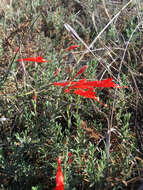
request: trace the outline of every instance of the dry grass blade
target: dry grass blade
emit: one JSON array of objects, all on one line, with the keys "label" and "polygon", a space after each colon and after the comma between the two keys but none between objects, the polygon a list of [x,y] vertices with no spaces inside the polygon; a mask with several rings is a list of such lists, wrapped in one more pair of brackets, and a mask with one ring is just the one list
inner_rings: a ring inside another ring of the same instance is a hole
[{"label": "dry grass blade", "polygon": [[[133,0],[130,0],[127,4],[123,6],[121,10],[111,19],[108,23],[101,31],[95,38],[92,43],[88,46],[88,49],[94,48],[93,47],[96,42],[101,36],[105,31],[112,23],[121,13],[124,9],[125,9],[131,4]],[[81,61],[86,53],[88,52],[86,50],[82,55],[79,60]]]},{"label": "dry grass blade", "polygon": [[104,9],[105,13],[109,19],[110,21],[111,19],[111,17],[106,7],[106,5],[105,0],[102,0],[102,2]]},{"label": "dry grass blade", "polygon": [[[91,53],[100,63],[103,67],[104,69],[105,67],[105,70],[109,72],[111,76],[113,75],[112,72],[111,73],[109,66],[108,68],[108,64],[103,65],[105,64],[102,63],[106,62],[101,58],[103,57],[97,56],[93,53],[94,51],[90,49],[88,45],[83,41],[77,33],[69,24],[65,23],[64,25],[65,27],[71,34],[75,39],[77,39],[86,47],[87,51],[87,52],[91,52]],[[77,66],[79,64],[83,57],[81,57],[77,62]]]},{"label": "dry grass blade", "polygon": [[[135,32],[139,27],[142,23],[143,22],[140,22],[133,31],[132,34],[131,34],[129,39],[126,45],[123,55],[120,65],[119,70],[118,76],[117,77],[119,81],[120,79],[120,74],[122,66],[126,53],[127,49],[132,38],[134,33],[135,33]],[[117,89],[115,89],[114,97],[112,109],[110,123],[110,125],[109,132],[112,127],[113,118],[113,114],[115,106],[115,98],[117,93]],[[110,141],[110,138],[109,139]]]}]

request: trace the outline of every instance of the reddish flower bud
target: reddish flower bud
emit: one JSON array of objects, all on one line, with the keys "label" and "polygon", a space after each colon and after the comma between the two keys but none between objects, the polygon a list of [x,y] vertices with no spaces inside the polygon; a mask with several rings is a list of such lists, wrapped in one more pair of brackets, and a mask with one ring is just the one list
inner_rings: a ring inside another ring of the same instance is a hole
[{"label": "reddish flower bud", "polygon": [[56,188],[53,190],[64,190],[64,177],[62,172],[60,162],[61,164],[61,159],[59,156],[57,160],[58,164],[57,170],[56,181]]},{"label": "reddish flower bud", "polygon": [[69,47],[65,50],[71,51],[69,50],[72,50],[76,48],[81,46],[77,45],[73,45]]},{"label": "reddish flower bud", "polygon": [[38,57],[32,57],[20,59],[16,60],[19,62],[24,61],[37,62],[48,62],[46,61],[40,56]]}]

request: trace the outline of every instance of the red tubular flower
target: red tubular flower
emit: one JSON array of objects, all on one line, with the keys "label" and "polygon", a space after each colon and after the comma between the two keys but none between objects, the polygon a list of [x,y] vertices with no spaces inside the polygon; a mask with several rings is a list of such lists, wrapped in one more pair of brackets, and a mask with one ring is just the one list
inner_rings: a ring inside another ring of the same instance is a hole
[{"label": "red tubular flower", "polygon": [[[99,102],[101,104],[105,106],[108,106],[99,101],[97,97],[96,98],[96,93],[94,92],[94,88],[97,87],[102,87],[106,88],[110,87],[121,88],[129,88],[127,87],[121,87],[114,83],[112,78],[108,78],[104,80],[100,81],[87,81],[84,77],[84,79],[77,81],[61,82],[55,82],[54,85],[57,86],[68,87],[65,89],[65,93],[70,93],[72,89],[77,89],[75,90],[74,90],[74,94],[76,94],[82,96],[86,98],[90,98],[95,100]],[[86,65],[82,67],[73,78],[73,79],[77,77],[77,76],[81,74],[86,70],[88,66]]]},{"label": "red tubular flower", "polygon": [[32,57],[21,59],[16,60],[19,62],[24,61],[37,62],[48,62],[46,61],[40,56],[38,57]]},{"label": "red tubular flower", "polygon": [[73,157],[72,156],[71,152],[68,152],[68,153],[69,158]]},{"label": "red tubular flower", "polygon": [[110,78],[108,78],[102,81],[86,81],[86,79],[82,79],[82,80],[76,82],[72,82],[71,84],[72,85],[67,88],[70,89],[70,90],[76,88],[84,89],[88,89],[92,87],[92,88],[95,87],[93,88],[98,87],[102,87],[106,88],[110,87],[123,88],[128,88],[126,87],[121,87],[116,84],[112,81],[114,79]]},{"label": "red tubular flower", "polygon": [[68,85],[69,84],[71,83],[69,82],[54,82],[54,86],[62,86],[63,87]]},{"label": "red tubular flower", "polygon": [[92,87],[85,85],[86,83],[86,79],[82,79],[82,80],[72,83],[71,86],[69,86],[66,90],[65,88],[65,92],[69,92],[73,89],[79,88],[82,89],[88,89]]},{"label": "red tubular flower", "polygon": [[64,190],[64,177],[62,172],[60,162],[61,164],[61,159],[59,156],[57,160],[58,164],[57,170],[56,181],[56,188],[53,190]]},{"label": "red tubular flower", "polygon": [[15,53],[17,53],[19,49],[20,48],[16,48],[14,52]]},{"label": "red tubular flower", "polygon": [[65,50],[71,51],[69,50],[72,50],[76,48],[81,46],[77,45],[73,45],[69,47]]},{"label": "red tubular flower", "polygon": [[34,92],[33,99],[35,102],[37,99],[37,94],[38,93]]},{"label": "red tubular flower", "polygon": [[91,88],[86,91],[79,89],[75,90],[74,93],[78,95],[83,96],[83,97],[93,99],[97,101],[104,106],[106,106],[106,105],[99,101],[97,97],[96,96],[96,92],[93,91],[93,88]]},{"label": "red tubular flower", "polygon": [[84,65],[77,73],[73,78],[74,79],[79,75],[83,73],[88,67],[88,65]]},{"label": "red tubular flower", "polygon": [[79,89],[78,89],[73,92],[78,95],[83,96],[87,98],[95,99],[96,95],[95,97],[96,92],[93,91],[93,88],[88,89],[87,91]]},{"label": "red tubular flower", "polygon": [[86,82],[86,79],[83,79],[79,81],[75,81],[63,82],[54,82],[54,86],[62,86],[62,87],[70,85],[77,85],[82,84]]},{"label": "red tubular flower", "polygon": [[85,86],[96,87],[102,87],[106,88],[110,87],[121,88],[129,88],[127,86],[123,87],[121,87],[114,83],[112,78],[107,78],[107,79],[100,81],[88,81],[85,83],[84,84]]},{"label": "red tubular flower", "polygon": [[118,87],[116,88],[120,87],[114,83],[112,78],[107,78],[107,79],[100,81],[89,81],[84,84],[85,85],[93,87]]},{"label": "red tubular flower", "polygon": [[[71,85],[73,85],[69,87],[70,89],[77,88],[87,89],[89,87],[102,87],[106,88],[110,87],[123,88],[128,88],[126,87],[121,87],[114,83],[112,78],[107,78],[107,79],[100,81],[86,81],[86,79],[83,79],[79,81],[65,82],[56,82],[55,81],[54,86],[66,86],[70,84]],[[75,75],[76,76],[79,72]]]},{"label": "red tubular flower", "polygon": [[66,165],[70,165],[72,162],[73,161],[71,152],[68,152],[68,158],[69,156],[68,164]]},{"label": "red tubular flower", "polygon": [[82,96],[86,98],[88,98],[98,100],[96,96],[96,92],[93,91],[93,88],[89,89],[87,91],[79,89],[75,90],[74,93],[75,94]]}]

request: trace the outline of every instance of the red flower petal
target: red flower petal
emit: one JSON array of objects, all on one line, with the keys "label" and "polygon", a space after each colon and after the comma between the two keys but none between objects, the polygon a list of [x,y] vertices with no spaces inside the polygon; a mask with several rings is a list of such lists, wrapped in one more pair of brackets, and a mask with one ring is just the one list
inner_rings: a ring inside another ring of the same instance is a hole
[{"label": "red flower petal", "polygon": [[79,75],[83,73],[88,67],[88,65],[86,65],[82,67],[73,78],[74,79]]},{"label": "red flower petal", "polygon": [[54,82],[54,86],[63,86],[72,85],[76,85],[81,84],[86,82],[86,79],[83,79],[79,81],[75,81],[63,82]]},{"label": "red flower petal", "polygon": [[70,165],[71,164],[73,160],[72,161],[72,156],[71,152],[68,152],[69,159],[67,165]]},{"label": "red flower petal", "polygon": [[46,61],[40,56],[38,57],[32,57],[21,59],[16,60],[19,62],[24,61],[37,62],[48,62]]},{"label": "red flower petal", "polygon": [[110,78],[107,78],[107,79],[100,81],[90,81],[86,82],[86,84],[84,85],[95,87],[120,87],[112,81],[114,79]]},{"label": "red flower petal", "polygon": [[15,53],[17,53],[19,49],[20,48],[16,48],[14,52]]},{"label": "red flower petal", "polygon": [[37,93],[34,93],[33,98],[34,101],[38,100],[37,99]]},{"label": "red flower petal", "polygon": [[54,86],[63,86],[63,87],[68,85],[70,83],[68,82],[54,82]]},{"label": "red flower petal", "polygon": [[72,156],[71,152],[68,152],[68,156],[71,157],[72,157]]},{"label": "red flower petal", "polygon": [[75,94],[86,97],[86,98],[90,98],[95,99],[96,96],[95,95],[96,93],[92,90],[94,89],[89,89],[86,91],[79,89],[78,89],[74,91]]},{"label": "red flower petal", "polygon": [[109,87],[124,88],[128,88],[127,86],[123,87],[121,87],[116,84],[112,81],[114,79],[110,78],[107,78],[107,79],[100,81],[86,81],[86,79],[78,80],[80,81],[65,82],[56,82],[55,81],[54,86],[66,86],[70,84],[70,88],[69,86],[68,89],[72,89],[76,88],[87,89],[91,87],[102,87],[106,88]]},{"label": "red flower petal", "polygon": [[53,190],[64,190],[64,178],[61,168],[61,164],[60,166],[61,160],[59,156],[57,160],[58,164],[57,170],[56,181],[56,188]]},{"label": "red flower petal", "polygon": [[80,89],[75,90],[74,93],[78,95],[83,96],[86,98],[90,98],[95,100],[99,102],[101,104],[105,106],[106,106],[106,105],[99,101],[95,94],[97,93],[93,91],[93,88],[91,88],[86,91],[84,91]]},{"label": "red flower petal", "polygon": [[81,83],[76,82],[75,85],[74,85],[70,87],[71,89],[75,88],[79,88],[86,89],[86,88],[88,89],[90,87],[102,87],[106,88],[109,87],[124,88],[128,88],[126,87],[121,87],[116,84],[112,81],[114,79],[110,78],[107,78],[107,79],[100,81],[86,81],[86,80],[85,78],[82,82],[81,79],[79,82]]},{"label": "red flower petal", "polygon": [[69,50],[67,51],[74,49],[81,46],[77,45],[73,45],[69,47],[65,50]]},{"label": "red flower petal", "polygon": [[72,91],[68,88],[63,91],[66,93],[70,93]]}]

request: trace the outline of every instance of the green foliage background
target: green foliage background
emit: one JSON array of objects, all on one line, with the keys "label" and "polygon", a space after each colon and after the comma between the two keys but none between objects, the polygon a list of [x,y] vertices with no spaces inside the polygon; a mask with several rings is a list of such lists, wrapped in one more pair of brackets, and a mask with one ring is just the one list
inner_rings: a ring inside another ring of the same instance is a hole
[{"label": "green foliage background", "polygon": [[[142,64],[143,60],[142,53],[143,23],[143,6],[142,1],[119,1],[113,2],[92,0],[68,1],[60,0],[48,1],[42,0],[8,1],[2,0],[0,8],[0,119],[0,188],[11,190],[50,190],[56,187],[57,157],[61,155],[62,163],[62,168],[64,176],[66,190],[95,189],[137,189],[141,185],[143,166],[143,157],[142,152],[143,148],[142,133],[143,129],[142,112],[143,79]],[[88,64],[88,68],[82,77],[92,80],[100,80],[111,77],[121,86],[128,86],[128,88],[114,89],[115,88],[103,89],[96,89],[97,95],[101,101],[108,106],[104,107],[97,102],[70,94],[65,94],[63,89],[52,85],[56,81],[69,80],[84,64]],[[42,63],[32,63],[24,62],[23,65],[17,61],[18,58],[33,57],[41,56],[49,62]],[[82,57],[83,53],[86,48],[81,39],[89,46],[99,34],[99,37],[91,50]],[[65,23],[69,24],[76,32],[80,38],[76,39],[68,32],[64,26]],[[108,160],[107,147],[107,137],[110,132],[111,134],[110,160]],[[73,44],[77,44],[81,47],[71,52],[66,51],[66,48]],[[68,152],[72,152],[72,163],[68,166]],[[57,68],[61,69],[60,73],[55,77],[54,73]],[[36,94],[37,96],[36,102],[32,97]],[[106,30],[103,29],[110,23]],[[111,23],[111,19],[117,17]]]}]

